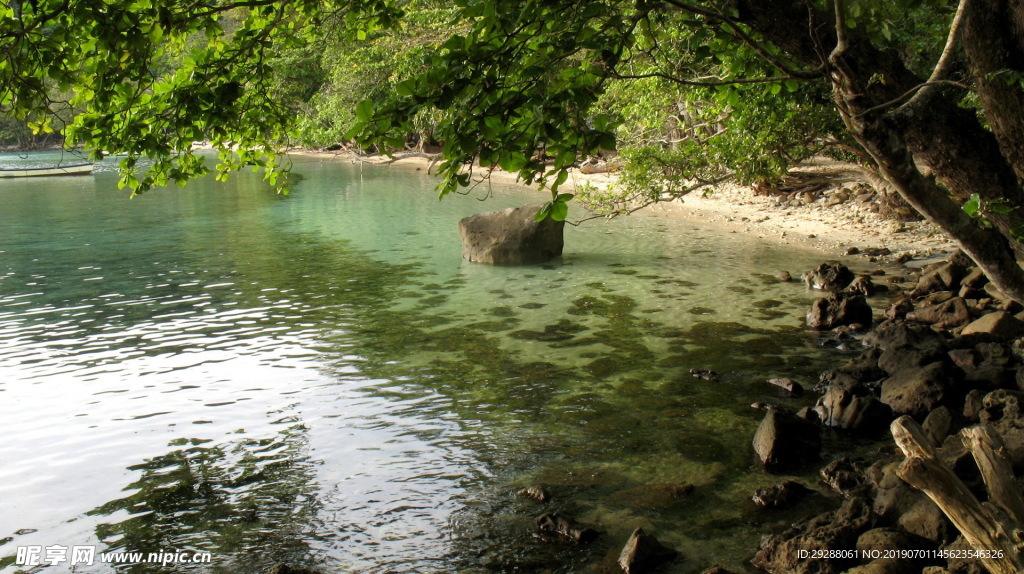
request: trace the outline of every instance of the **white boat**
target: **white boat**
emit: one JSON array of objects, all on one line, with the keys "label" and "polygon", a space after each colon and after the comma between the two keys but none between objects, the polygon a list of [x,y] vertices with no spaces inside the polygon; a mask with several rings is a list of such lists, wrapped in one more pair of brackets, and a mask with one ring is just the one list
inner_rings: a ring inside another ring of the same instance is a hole
[{"label": "white boat", "polygon": [[41,176],[56,176],[87,175],[92,173],[93,167],[93,163],[84,163],[80,164],[34,168],[30,168],[0,169],[0,178],[30,177]]}]

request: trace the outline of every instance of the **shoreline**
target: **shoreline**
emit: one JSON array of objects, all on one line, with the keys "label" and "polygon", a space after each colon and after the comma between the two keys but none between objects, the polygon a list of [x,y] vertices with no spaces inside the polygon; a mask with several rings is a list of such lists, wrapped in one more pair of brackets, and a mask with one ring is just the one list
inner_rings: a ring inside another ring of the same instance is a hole
[{"label": "shoreline", "polygon": [[[828,205],[829,199],[846,186],[863,182],[848,165],[831,162],[807,164],[804,168],[834,170],[852,175],[846,180],[837,179],[837,185],[826,189],[817,200],[796,207],[780,206],[775,198],[758,194],[750,187],[731,184],[718,186],[706,196],[696,192],[681,199],[660,202],[637,211],[633,215],[663,217],[694,223],[726,232],[754,234],[757,238],[783,245],[820,251],[827,257],[834,258],[862,255],[870,262],[908,262],[943,258],[956,250],[955,244],[933,225],[925,221],[903,223],[885,219],[870,210],[870,204],[852,199]],[[299,149],[290,151],[285,155],[330,161],[344,161],[390,168],[424,170],[433,166],[433,160],[423,155],[387,157],[383,156],[362,156],[346,151],[336,152]],[[613,173],[581,173],[579,168],[571,168],[568,183],[575,194],[583,185],[602,189],[616,184],[619,178]],[[495,169],[489,173],[489,180],[498,184],[525,187],[514,174]],[[886,255],[872,255],[883,249],[889,249]],[[483,176],[475,176],[474,181],[484,181]]]}]

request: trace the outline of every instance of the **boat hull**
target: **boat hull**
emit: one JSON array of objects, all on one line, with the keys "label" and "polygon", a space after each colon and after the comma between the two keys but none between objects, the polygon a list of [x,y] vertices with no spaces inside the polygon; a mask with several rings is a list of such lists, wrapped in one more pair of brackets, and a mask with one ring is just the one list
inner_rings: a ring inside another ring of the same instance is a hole
[{"label": "boat hull", "polygon": [[75,165],[41,168],[13,169],[0,169],[0,178],[15,178],[28,177],[88,175],[92,173],[93,167],[92,163]]}]

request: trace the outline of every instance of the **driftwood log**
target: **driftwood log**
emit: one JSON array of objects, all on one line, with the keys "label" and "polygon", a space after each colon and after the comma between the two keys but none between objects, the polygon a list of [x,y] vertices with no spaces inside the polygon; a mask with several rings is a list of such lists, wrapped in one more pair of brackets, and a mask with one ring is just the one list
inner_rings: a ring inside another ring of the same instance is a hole
[{"label": "driftwood log", "polygon": [[931,498],[959,530],[977,554],[979,561],[993,574],[1016,574],[1024,571],[1024,499],[1016,485],[1011,465],[1002,439],[995,431],[984,425],[963,429],[961,438],[974,457],[988,491],[990,499],[982,504],[948,466],[939,459],[929,435],[909,416],[903,416],[892,423],[891,430],[896,443],[907,458],[896,472],[902,479]]}]

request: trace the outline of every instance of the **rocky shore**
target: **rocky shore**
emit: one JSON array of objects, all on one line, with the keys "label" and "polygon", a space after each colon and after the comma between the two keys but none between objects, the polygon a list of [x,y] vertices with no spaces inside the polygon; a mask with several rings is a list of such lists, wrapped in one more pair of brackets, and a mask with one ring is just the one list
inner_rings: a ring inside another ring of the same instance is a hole
[{"label": "rocky shore", "polygon": [[[804,493],[825,487],[836,497],[836,510],[802,520],[784,532],[767,535],[751,562],[761,570],[775,573],[865,573],[980,574],[986,572],[979,559],[970,558],[972,549],[937,504],[896,475],[905,458],[886,435],[892,420],[905,414],[920,423],[939,458],[976,495],[985,500],[981,472],[959,434],[966,427],[983,423],[1001,435],[1014,470],[1024,469],[1024,320],[1024,308],[994,289],[964,255],[957,253],[924,269],[908,289],[894,287],[887,297],[874,299],[885,304],[872,329],[859,312],[847,315],[840,307],[851,300],[865,306],[865,292],[853,285],[853,274],[838,266],[824,265],[807,276],[808,283],[833,291],[808,314],[809,325],[831,329],[828,335],[864,346],[864,351],[844,365],[823,373],[815,388],[819,396],[814,406],[792,413],[770,407],[752,444],[767,472],[821,464],[819,485],[782,483],[770,492],[755,495],[767,509],[798,504]],[[878,439],[879,453],[871,458],[841,456],[823,462],[821,440],[838,436]],[[835,322],[820,323],[818,306],[826,308]]]},{"label": "rocky shore", "polygon": [[[937,504],[896,475],[904,459],[888,432],[891,422],[905,414],[920,423],[941,459],[983,501],[985,488],[978,467],[960,438],[961,429],[986,423],[1001,435],[1015,471],[1024,470],[1024,307],[1000,294],[955,246],[927,222],[894,222],[879,215],[875,196],[852,170],[848,179],[809,195],[760,195],[747,188],[725,186],[709,196],[694,196],[645,208],[646,215],[688,219],[732,232],[754,234],[768,241],[818,249],[828,256],[859,256],[870,271],[857,274],[839,264],[826,264],[804,275],[809,288],[824,292],[808,312],[807,324],[830,345],[863,351],[844,364],[823,373],[805,398],[806,407],[794,412],[775,405],[754,405],[766,411],[751,447],[767,473],[791,473],[817,466],[821,480],[810,485],[788,479],[750,495],[766,514],[796,507],[820,508],[821,499],[832,500],[833,510],[802,519],[783,531],[766,533],[750,564],[759,570],[774,573],[981,574],[987,571],[979,559],[969,557],[971,547]],[[623,549],[619,564],[624,572],[658,572],[664,562],[679,558],[640,530]],[[539,516],[537,529],[555,537],[584,538],[589,529],[564,516]],[[614,185],[614,174],[573,174],[577,185]],[[798,382],[779,379],[770,382],[793,396],[804,389]],[[428,170],[430,158],[412,156],[395,163]],[[309,161],[363,160],[331,154],[305,155]],[[869,455],[853,456],[850,445],[868,446]],[[711,567],[706,574],[729,574],[721,567]],[[520,496],[542,496],[541,487]],[[491,176],[512,183],[507,173]]]}]

